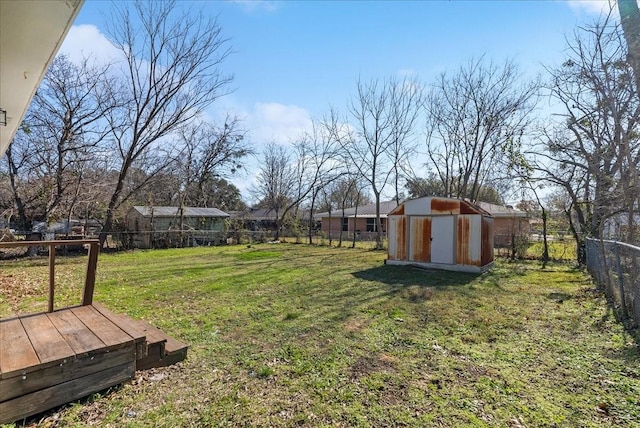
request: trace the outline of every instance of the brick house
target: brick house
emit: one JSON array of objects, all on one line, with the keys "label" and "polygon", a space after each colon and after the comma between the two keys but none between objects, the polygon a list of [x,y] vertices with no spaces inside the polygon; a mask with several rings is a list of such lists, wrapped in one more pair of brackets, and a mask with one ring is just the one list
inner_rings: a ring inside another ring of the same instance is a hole
[{"label": "brick house", "polygon": [[[375,219],[376,215],[376,204],[363,205],[363,206],[347,208],[343,211],[342,209],[337,209],[331,212],[324,212],[315,214],[314,218],[321,223],[321,229],[322,233],[333,238],[338,238],[341,232],[344,239],[345,238],[353,237],[354,232],[359,239],[374,239],[377,231]],[[384,234],[387,230],[387,214],[399,205],[396,201],[381,201],[380,206],[381,228]]]},{"label": "brick house", "polygon": [[514,237],[530,236],[530,219],[528,213],[514,208],[510,206],[505,206],[482,202],[476,204],[492,215],[494,220],[493,226],[494,240],[495,247],[510,247]]}]

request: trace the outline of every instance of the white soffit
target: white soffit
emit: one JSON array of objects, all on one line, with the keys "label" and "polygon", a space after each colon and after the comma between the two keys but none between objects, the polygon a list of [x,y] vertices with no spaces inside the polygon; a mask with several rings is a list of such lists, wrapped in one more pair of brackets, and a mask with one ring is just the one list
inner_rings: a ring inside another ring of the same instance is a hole
[{"label": "white soffit", "polygon": [[0,157],[2,157],[21,122],[35,92],[64,39],[82,5],[84,0],[0,0],[0,109],[6,110],[7,126],[0,125]]}]

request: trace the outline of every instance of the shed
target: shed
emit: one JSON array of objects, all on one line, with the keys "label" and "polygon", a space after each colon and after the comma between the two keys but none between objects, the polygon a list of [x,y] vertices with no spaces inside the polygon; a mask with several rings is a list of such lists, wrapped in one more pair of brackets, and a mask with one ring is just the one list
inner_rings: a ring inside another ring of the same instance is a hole
[{"label": "shed", "polygon": [[490,269],[493,264],[493,216],[478,206],[464,200],[438,197],[423,197],[405,201],[388,214],[388,253],[387,264],[402,265],[417,265],[423,267],[470,272],[482,272]]},{"label": "shed", "polygon": [[147,248],[162,246],[173,246],[178,244],[185,245],[185,240],[194,245],[208,245],[226,242],[225,238],[225,221],[230,215],[216,208],[149,206],[134,206],[127,215],[127,228],[131,235],[131,243],[134,247]]}]

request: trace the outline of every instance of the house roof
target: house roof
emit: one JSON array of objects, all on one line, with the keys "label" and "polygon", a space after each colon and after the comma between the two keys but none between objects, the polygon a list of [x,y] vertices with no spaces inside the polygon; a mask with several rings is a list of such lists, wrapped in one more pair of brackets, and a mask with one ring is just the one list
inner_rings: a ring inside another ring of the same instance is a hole
[{"label": "house roof", "polygon": [[[179,211],[181,207],[156,206],[152,207],[144,206],[134,206],[133,209],[145,217],[151,217],[152,215],[155,217],[176,217],[180,215]],[[183,217],[228,217],[230,215],[216,208],[183,207]]]},{"label": "house roof", "polygon": [[[376,211],[376,203],[357,207],[357,212],[355,207],[348,208],[344,210],[344,217],[348,217],[352,218],[356,217],[361,218],[371,218],[375,217]],[[380,214],[381,218],[385,218],[389,212],[398,206],[397,200],[393,200],[389,201],[380,201]],[[331,212],[331,217],[342,217],[343,213],[342,209],[337,209]],[[329,212],[324,212],[320,213],[316,213],[313,217],[317,219],[329,217]]]},{"label": "house roof", "polygon": [[276,213],[274,210],[266,208],[250,208],[240,211],[232,211],[229,213],[231,218],[238,218],[256,220],[276,220]]},{"label": "house roof", "polygon": [[509,206],[498,205],[485,202],[477,202],[476,204],[486,211],[490,213],[494,218],[503,218],[507,217],[512,218],[514,217],[519,218],[523,218],[528,217],[528,214],[524,211],[519,210]]}]

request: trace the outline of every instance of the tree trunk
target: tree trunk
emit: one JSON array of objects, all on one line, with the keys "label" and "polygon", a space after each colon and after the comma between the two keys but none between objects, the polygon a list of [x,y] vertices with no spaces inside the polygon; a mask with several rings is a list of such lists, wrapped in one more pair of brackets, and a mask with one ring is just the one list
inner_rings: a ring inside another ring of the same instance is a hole
[{"label": "tree trunk", "polygon": [[[351,248],[355,248],[356,244],[356,234],[357,230],[355,228],[357,220],[358,207],[360,202],[360,192],[358,192],[356,197],[356,201],[354,215],[354,227],[352,244]],[[343,210],[343,217],[344,215],[344,208]]]},{"label": "tree trunk", "polygon": [[628,60],[634,71],[635,77],[636,91],[640,94],[640,11],[637,0],[618,0],[618,10],[620,14],[624,36],[627,43],[628,56]]},{"label": "tree trunk", "polygon": [[578,264],[584,266],[586,263],[585,240],[581,235],[576,229],[573,221],[571,215],[570,208],[564,211],[569,221],[570,230],[573,236],[576,243],[576,250],[577,260]]},{"label": "tree trunk", "polygon": [[382,241],[382,229],[381,225],[380,202],[380,192],[374,192],[375,194],[376,214],[375,218],[376,238],[376,250],[379,250],[383,248]]},{"label": "tree trunk", "polygon": [[312,192],[312,197],[310,209],[309,220],[309,245],[313,245],[313,234],[314,224],[313,215],[316,198],[318,193],[320,189],[316,187],[316,190]]},{"label": "tree trunk", "polygon": [[544,207],[541,203],[540,206],[542,211],[543,233],[543,242],[542,267],[545,268],[549,260],[549,251],[547,235],[547,213]]}]

